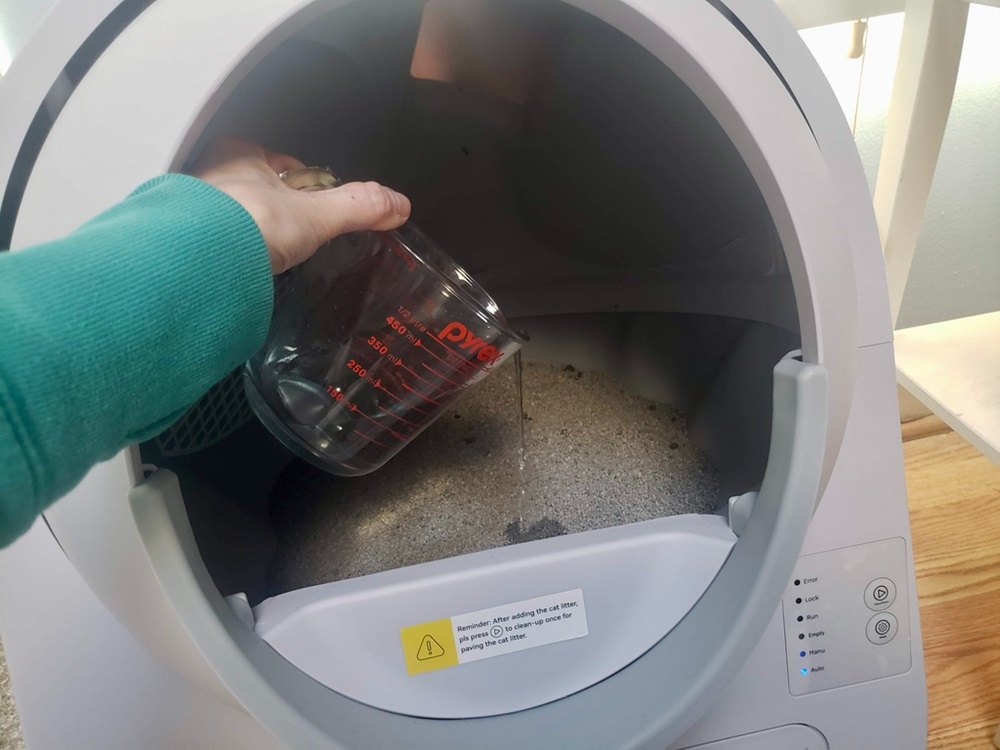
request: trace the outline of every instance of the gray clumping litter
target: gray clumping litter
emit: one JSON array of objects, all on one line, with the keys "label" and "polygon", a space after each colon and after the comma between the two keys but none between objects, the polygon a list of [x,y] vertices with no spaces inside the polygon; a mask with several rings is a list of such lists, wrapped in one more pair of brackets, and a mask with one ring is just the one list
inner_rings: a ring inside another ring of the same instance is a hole
[{"label": "gray clumping litter", "polygon": [[301,462],[291,463],[277,483],[272,501],[272,513],[280,544],[271,571],[269,588],[275,593],[515,543],[686,513],[711,513],[719,500],[718,475],[688,438],[684,417],[670,406],[627,394],[610,375],[530,362],[524,367],[524,398],[526,449],[523,471],[519,467],[519,434],[514,366],[509,364],[484,381],[380,470],[359,479],[334,477]]},{"label": "gray clumping litter", "polygon": [[543,539],[566,534],[568,530],[560,523],[546,516],[537,521],[529,524],[518,518],[510,523],[505,530],[505,538],[508,544],[515,544]]}]

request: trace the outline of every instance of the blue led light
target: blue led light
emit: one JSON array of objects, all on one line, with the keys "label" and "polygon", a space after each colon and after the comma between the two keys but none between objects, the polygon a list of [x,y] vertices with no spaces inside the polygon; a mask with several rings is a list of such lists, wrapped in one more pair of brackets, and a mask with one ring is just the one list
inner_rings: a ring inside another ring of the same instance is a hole
[{"label": "blue led light", "polygon": [[806,656],[806,652],[804,651],[800,651],[800,657],[804,657]]},{"label": "blue led light", "polygon": [[803,675],[809,674],[808,673],[808,668],[807,668],[804,667],[800,669],[800,673]]}]

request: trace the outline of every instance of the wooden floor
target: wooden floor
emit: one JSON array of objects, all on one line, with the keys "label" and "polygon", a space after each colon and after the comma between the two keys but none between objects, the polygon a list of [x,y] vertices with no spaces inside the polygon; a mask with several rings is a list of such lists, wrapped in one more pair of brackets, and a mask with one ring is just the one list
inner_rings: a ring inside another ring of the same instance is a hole
[{"label": "wooden floor", "polygon": [[991,740],[1000,722],[1000,469],[933,416],[903,425],[904,449],[928,685],[930,750],[992,750]]}]

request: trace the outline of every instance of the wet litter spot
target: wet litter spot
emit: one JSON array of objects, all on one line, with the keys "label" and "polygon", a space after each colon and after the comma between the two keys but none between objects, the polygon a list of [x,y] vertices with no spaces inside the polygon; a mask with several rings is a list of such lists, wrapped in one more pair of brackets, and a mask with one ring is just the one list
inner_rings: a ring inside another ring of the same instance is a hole
[{"label": "wet litter spot", "polygon": [[464,442],[467,444],[471,444],[475,442],[476,439],[475,436],[469,436],[464,438]]},{"label": "wet litter spot", "polygon": [[559,536],[567,533],[566,529],[559,521],[546,517],[544,517],[538,521],[523,529],[521,519],[515,519],[505,528],[505,537],[508,544],[516,544]]},{"label": "wet litter spot", "polygon": [[672,442],[668,445],[671,450],[675,450],[679,448],[679,444],[676,442]]},{"label": "wet litter spot", "polygon": [[461,416],[459,413],[454,413],[453,417],[454,419],[458,419],[462,417]]},{"label": "wet litter spot", "polygon": [[651,404],[647,407],[649,411],[656,411],[657,407],[656,408],[656,404]]},{"label": "wet litter spot", "polygon": [[568,372],[571,373],[576,372],[576,368],[572,365],[568,364],[562,368],[564,372]]}]

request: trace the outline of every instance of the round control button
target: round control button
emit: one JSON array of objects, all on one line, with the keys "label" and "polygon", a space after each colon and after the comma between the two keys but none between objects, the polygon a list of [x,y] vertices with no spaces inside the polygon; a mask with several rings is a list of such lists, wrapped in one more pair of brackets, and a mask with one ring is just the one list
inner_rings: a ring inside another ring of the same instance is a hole
[{"label": "round control button", "polygon": [[882,645],[891,641],[895,636],[898,631],[898,622],[893,614],[886,612],[882,612],[873,616],[868,622],[866,628],[866,634],[870,642],[877,645]]},{"label": "round control button", "polygon": [[864,600],[867,607],[872,610],[879,611],[886,609],[892,605],[896,598],[897,590],[893,581],[887,578],[877,578],[869,583],[866,588],[864,594]]}]

